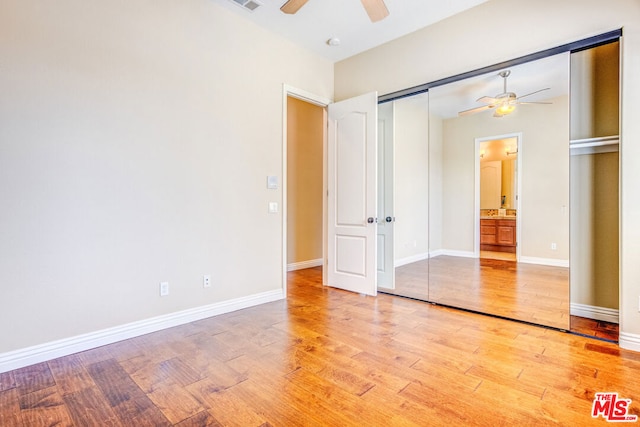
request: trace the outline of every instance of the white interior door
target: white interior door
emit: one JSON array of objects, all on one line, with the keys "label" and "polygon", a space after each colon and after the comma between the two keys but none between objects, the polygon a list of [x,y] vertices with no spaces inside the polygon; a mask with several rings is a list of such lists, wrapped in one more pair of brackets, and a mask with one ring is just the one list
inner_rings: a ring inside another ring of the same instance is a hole
[{"label": "white interior door", "polygon": [[394,196],[393,192],[394,184],[394,102],[378,105],[378,175],[377,179],[378,185],[377,214],[378,218],[377,235],[377,288],[395,289],[394,248]]},{"label": "white interior door", "polygon": [[328,153],[327,175],[328,187],[327,218],[327,285],[351,291],[376,296],[376,219],[377,191],[376,187],[377,151],[377,93],[374,92],[328,105],[328,136],[327,145]]},{"label": "white interior door", "polygon": [[501,207],[501,161],[488,161],[481,163],[480,172],[480,209],[497,209]]}]

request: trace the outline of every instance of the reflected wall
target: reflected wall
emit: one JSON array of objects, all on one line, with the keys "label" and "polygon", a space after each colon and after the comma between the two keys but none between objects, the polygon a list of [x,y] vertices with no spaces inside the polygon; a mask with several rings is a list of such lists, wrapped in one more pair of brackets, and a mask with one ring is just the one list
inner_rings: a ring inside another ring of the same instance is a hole
[{"label": "reflected wall", "polygon": [[429,125],[428,95],[425,93],[379,105],[379,110],[384,112],[384,120],[389,121],[389,114],[392,114],[393,130],[393,157],[394,161],[392,190],[385,184],[385,193],[393,192],[394,231],[393,262],[395,273],[395,286],[384,286],[379,290],[404,296],[428,300],[429,220],[429,163],[428,159]]}]

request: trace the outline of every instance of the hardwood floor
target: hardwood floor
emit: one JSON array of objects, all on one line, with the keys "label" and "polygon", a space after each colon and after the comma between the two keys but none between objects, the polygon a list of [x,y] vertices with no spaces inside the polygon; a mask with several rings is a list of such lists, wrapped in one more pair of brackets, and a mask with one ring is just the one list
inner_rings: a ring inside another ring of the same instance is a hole
[{"label": "hardwood floor", "polygon": [[521,425],[589,425],[606,421],[590,417],[595,392],[617,392],[620,398],[632,399],[629,414],[640,414],[640,354],[619,349],[616,345],[540,327],[455,310],[383,294],[370,297],[321,286],[321,268],[291,272],[287,299],[184,325],[17,370],[0,374],[0,426],[166,426],[270,426]]},{"label": "hardwood floor", "polygon": [[441,304],[567,330],[570,328],[569,268],[519,263],[511,260],[446,256],[439,256],[430,259],[413,263],[396,268],[396,288],[391,293]]},{"label": "hardwood floor", "polygon": [[617,342],[619,338],[619,324],[576,316],[571,316],[571,331],[577,333]]}]

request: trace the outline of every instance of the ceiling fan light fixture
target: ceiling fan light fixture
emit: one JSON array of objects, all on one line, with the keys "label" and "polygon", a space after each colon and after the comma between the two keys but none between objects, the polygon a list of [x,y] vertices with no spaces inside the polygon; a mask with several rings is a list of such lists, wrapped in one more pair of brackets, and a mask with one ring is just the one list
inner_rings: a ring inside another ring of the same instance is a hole
[{"label": "ceiling fan light fixture", "polygon": [[[384,0],[360,0],[367,14],[372,22],[377,22],[383,19],[389,15],[389,12]],[[290,14],[295,14],[306,4],[308,0],[288,0],[279,8],[283,13]],[[245,1],[254,1],[252,0],[230,0],[239,3]]]},{"label": "ceiling fan light fixture", "polygon": [[493,117],[503,117],[514,112],[517,104],[550,104],[550,102],[522,102],[521,99],[550,89],[551,88],[544,88],[518,97],[515,92],[507,92],[507,79],[511,73],[510,70],[504,70],[498,74],[503,80],[503,92],[493,97],[487,96],[483,96],[477,99],[476,102],[483,102],[485,105],[478,107],[465,110],[459,112],[457,116],[464,116],[469,114],[473,114],[492,109],[494,110]]},{"label": "ceiling fan light fixture", "polygon": [[494,116],[498,117],[502,117],[512,113],[514,111],[515,111],[516,106],[515,105],[508,102],[505,102],[501,104],[495,109],[495,113]]}]

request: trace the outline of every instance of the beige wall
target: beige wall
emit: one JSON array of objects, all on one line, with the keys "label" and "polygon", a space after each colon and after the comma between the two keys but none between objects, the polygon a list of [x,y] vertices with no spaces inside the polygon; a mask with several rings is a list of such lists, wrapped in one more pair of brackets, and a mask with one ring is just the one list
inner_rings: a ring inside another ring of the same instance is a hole
[{"label": "beige wall", "polygon": [[322,259],[323,253],[323,206],[322,202],[323,180],[323,147],[325,122],[323,108],[288,96],[287,101],[287,263],[289,264]]},{"label": "beige wall", "polygon": [[[282,202],[282,191],[266,189],[267,175],[282,175],[282,128],[283,82],[329,99],[333,90],[333,64],[249,23],[243,18],[208,0],[173,1],[7,0],[0,2],[0,195],[0,297],[1,353],[165,314],[282,288],[282,215],[268,214],[268,201]],[[170,296],[159,298],[160,281],[170,282]],[[202,274],[212,274],[212,288],[202,288]]]},{"label": "beige wall", "polygon": [[[475,214],[475,172],[476,156],[475,139],[522,132],[522,140],[518,154],[521,158],[521,180],[520,209],[517,216],[521,229],[521,257],[565,261],[569,260],[569,161],[568,138],[568,100],[565,96],[551,99],[552,105],[531,105],[523,106],[507,118],[497,119],[485,114],[470,115],[443,120],[443,149],[442,178],[443,186],[442,209],[442,250],[474,252]],[[551,243],[557,243],[557,250],[551,250]]]},{"label": "beige wall", "polygon": [[428,176],[429,172],[428,161],[429,114],[427,96],[403,99],[395,101],[394,112],[394,148],[395,152],[394,209],[396,220],[394,227],[394,256],[396,260],[401,260],[422,255],[426,256],[428,252],[428,199],[429,185]]},{"label": "beige wall", "polygon": [[619,253],[618,249],[619,209],[618,191],[619,155],[615,153],[607,153],[571,156],[571,302],[585,305],[615,309],[619,308],[619,276],[618,265]]},{"label": "beige wall", "polygon": [[501,193],[505,198],[504,208],[509,209],[516,209],[517,205],[516,195],[517,191],[516,175],[517,173],[517,154],[512,154],[508,160],[501,160]]},{"label": "beige wall", "polygon": [[[640,349],[640,313],[638,309],[638,299],[640,295],[640,215],[640,191],[637,185],[640,180],[640,121],[636,119],[640,106],[640,10],[640,3],[635,0],[541,0],[534,2],[519,0],[492,0],[463,13],[384,45],[338,63],[335,68],[335,99],[342,99],[373,90],[383,94],[392,92],[486,66],[623,27],[621,84],[622,88],[621,101],[621,252],[621,338],[624,345]],[[496,38],[496,32],[479,30],[479,23],[488,21],[500,22],[501,32],[510,36]]]},{"label": "beige wall", "polygon": [[571,140],[619,135],[619,62],[619,43],[611,43],[571,54]]}]

